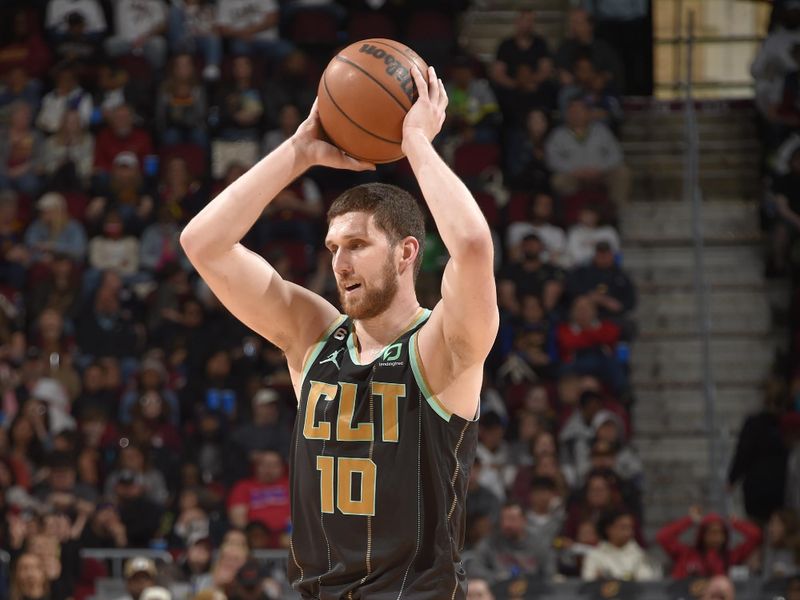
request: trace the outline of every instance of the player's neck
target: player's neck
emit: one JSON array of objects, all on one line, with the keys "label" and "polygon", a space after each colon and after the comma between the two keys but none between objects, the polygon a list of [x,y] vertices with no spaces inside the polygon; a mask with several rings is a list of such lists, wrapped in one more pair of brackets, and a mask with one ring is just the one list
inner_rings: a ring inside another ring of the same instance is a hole
[{"label": "player's neck", "polygon": [[419,316],[421,309],[412,287],[410,293],[404,294],[398,292],[388,309],[379,315],[369,319],[361,319],[353,321],[358,343],[357,347],[360,355],[368,358],[373,354],[377,353],[400,336]]}]

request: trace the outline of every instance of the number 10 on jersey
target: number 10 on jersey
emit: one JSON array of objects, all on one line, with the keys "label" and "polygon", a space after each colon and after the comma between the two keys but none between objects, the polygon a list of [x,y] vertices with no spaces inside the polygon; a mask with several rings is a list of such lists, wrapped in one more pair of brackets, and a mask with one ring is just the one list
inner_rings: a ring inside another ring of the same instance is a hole
[{"label": "number 10 on jersey", "polygon": [[[375,506],[377,470],[376,465],[371,459],[327,456],[318,456],[316,466],[320,474],[320,484],[321,512],[329,514],[334,513],[334,495],[336,507],[342,514],[364,516],[375,516]],[[355,487],[360,488],[356,499],[353,493]]]}]

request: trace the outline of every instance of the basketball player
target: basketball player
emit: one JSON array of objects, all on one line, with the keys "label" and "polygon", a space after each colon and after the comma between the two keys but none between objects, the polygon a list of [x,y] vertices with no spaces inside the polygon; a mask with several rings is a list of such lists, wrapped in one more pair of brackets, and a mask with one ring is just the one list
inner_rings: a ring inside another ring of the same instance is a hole
[{"label": "basketball player", "polygon": [[464,537],[465,491],[474,454],[483,363],[495,338],[498,322],[490,229],[468,190],[439,157],[431,143],[443,123],[448,98],[432,67],[427,74],[413,73],[419,96],[404,120],[402,144],[450,256],[442,281],[442,299],[432,311],[420,307],[413,288],[423,252],[424,219],[413,197],[398,188],[375,183],[347,190],[330,206],[326,239],[344,314],[312,292],[282,279],[261,257],[245,249],[239,242],[275,195],[315,164],[358,171],[375,167],[350,157],[321,139],[316,105],[295,134],[219,195],[190,222],[180,238],[187,255],[214,292],[238,318],[284,351],[299,403],[290,456],[293,529],[289,557],[289,577],[304,599],[441,600],[466,597],[466,580],[460,557]]}]

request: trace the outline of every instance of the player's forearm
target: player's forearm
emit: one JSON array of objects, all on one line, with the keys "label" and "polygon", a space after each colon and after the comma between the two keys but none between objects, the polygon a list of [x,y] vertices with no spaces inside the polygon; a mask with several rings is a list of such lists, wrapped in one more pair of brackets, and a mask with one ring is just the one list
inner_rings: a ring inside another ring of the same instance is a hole
[{"label": "player's forearm", "polygon": [[264,158],[217,196],[192,219],[181,234],[181,244],[189,257],[216,256],[228,251],[243,238],[261,215],[265,207],[292,181],[304,172],[307,167],[305,159],[298,151],[294,142],[291,138]]},{"label": "player's forearm", "polygon": [[487,254],[491,256],[493,249],[490,230],[486,221],[472,195],[465,185],[444,162],[427,139],[422,134],[413,134],[404,139],[403,147],[418,181],[424,197],[431,212],[443,242],[452,258],[457,260],[473,257],[477,254]]}]

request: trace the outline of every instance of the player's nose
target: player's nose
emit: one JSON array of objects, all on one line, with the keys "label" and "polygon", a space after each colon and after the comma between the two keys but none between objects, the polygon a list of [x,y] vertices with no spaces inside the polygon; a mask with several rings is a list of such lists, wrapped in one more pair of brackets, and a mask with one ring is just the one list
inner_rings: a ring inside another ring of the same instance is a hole
[{"label": "player's nose", "polygon": [[345,253],[339,250],[333,255],[332,266],[335,273],[342,276],[352,273],[352,266]]}]

